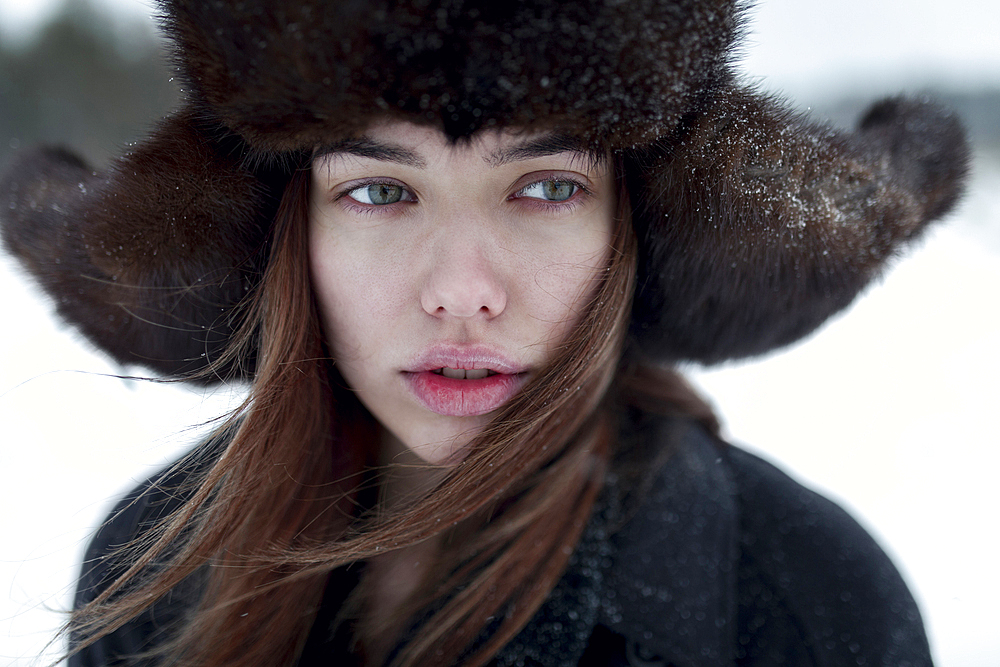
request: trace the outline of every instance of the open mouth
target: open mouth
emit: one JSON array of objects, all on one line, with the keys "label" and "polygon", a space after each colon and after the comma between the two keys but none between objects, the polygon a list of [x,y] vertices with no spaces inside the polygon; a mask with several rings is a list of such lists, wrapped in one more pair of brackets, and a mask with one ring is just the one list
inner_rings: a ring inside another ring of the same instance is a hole
[{"label": "open mouth", "polygon": [[509,373],[487,369],[457,369],[446,366],[430,370],[404,373],[404,377],[417,400],[426,408],[439,415],[467,417],[486,414],[498,408],[509,400],[526,381],[527,372]]},{"label": "open mouth", "polygon": [[454,346],[438,345],[404,365],[402,376],[417,402],[431,412],[445,416],[466,417],[484,415],[502,406],[517,393],[529,378],[529,367],[512,361],[500,352],[487,346]]},{"label": "open mouth", "polygon": [[488,369],[457,369],[444,367],[432,371],[434,374],[439,375],[452,379],[481,379],[498,374],[496,372]]}]

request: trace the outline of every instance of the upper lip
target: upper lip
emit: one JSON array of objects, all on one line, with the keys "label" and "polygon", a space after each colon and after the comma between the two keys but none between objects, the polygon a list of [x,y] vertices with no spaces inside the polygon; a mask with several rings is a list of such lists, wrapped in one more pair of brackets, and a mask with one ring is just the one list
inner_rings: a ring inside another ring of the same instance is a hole
[{"label": "upper lip", "polygon": [[494,347],[479,344],[469,345],[457,345],[441,344],[432,346],[415,356],[405,367],[404,371],[417,373],[447,368],[470,370],[485,369],[504,374],[518,374],[528,371],[527,367],[511,359]]}]

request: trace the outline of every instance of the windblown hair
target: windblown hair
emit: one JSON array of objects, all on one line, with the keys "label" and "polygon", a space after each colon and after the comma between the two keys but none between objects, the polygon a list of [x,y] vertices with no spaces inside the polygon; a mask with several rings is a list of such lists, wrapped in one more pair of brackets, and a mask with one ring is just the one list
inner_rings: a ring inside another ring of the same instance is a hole
[{"label": "windblown hair", "polygon": [[[642,410],[687,412],[711,428],[712,414],[670,373],[642,363],[717,362],[761,354],[800,339],[850,303],[898,251],[959,201],[967,171],[968,145],[955,115],[929,99],[897,97],[874,106],[853,134],[816,125],[736,78],[731,65],[748,3],[740,0],[466,2],[374,0],[362,3],[312,0],[160,0],[187,93],[182,106],[104,173],[62,150],[25,151],[0,176],[0,239],[48,292],[61,316],[119,361],[202,381],[252,377],[251,396],[215,438],[219,450],[174,472],[191,485],[176,497],[179,508],[119,554],[116,580],[70,620],[79,648],[114,630],[165,596],[200,598],[160,653],[174,665],[284,665],[301,653],[332,570],[431,539],[443,544],[424,582],[385,624],[399,632],[388,640],[362,580],[343,618],[365,663],[481,665],[527,622],[560,576],[591,510],[617,441],[616,416]],[[285,157],[355,133],[382,115],[438,126],[454,142],[487,128],[532,127],[599,142],[620,156],[621,197],[613,252],[590,304],[542,372],[500,410],[441,482],[414,503],[392,508],[365,508],[361,491],[374,477],[379,426],[342,381],[324,343],[306,262],[307,176],[303,170],[289,180]]]},{"label": "windblown hair", "polygon": [[233,432],[217,460],[196,478],[185,503],[149,534],[120,553],[122,575],[70,620],[82,647],[113,631],[190,577],[203,592],[199,603],[160,652],[168,665],[293,665],[304,644],[322,600],[325,581],[331,570],[444,534],[435,561],[416,592],[392,615],[368,607],[364,579],[346,606],[357,614],[344,614],[366,663],[401,665],[483,665],[528,622],[560,577],[590,515],[618,436],[612,387],[620,364],[629,321],[637,253],[626,190],[621,186],[611,253],[585,310],[550,362],[471,442],[465,459],[419,501],[392,509],[359,509],[358,498],[377,456],[378,426],[338,375],[325,347],[307,264],[308,170],[300,170],[291,178],[276,217],[268,267],[239,342],[219,363],[256,351],[258,368],[248,400],[223,428]]}]

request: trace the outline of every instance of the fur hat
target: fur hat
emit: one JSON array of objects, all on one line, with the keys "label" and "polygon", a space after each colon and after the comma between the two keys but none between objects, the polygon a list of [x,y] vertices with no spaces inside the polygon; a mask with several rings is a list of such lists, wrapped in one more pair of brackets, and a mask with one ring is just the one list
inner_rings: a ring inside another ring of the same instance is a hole
[{"label": "fur hat", "polygon": [[851,302],[899,248],[952,207],[961,192],[968,157],[964,134],[956,118],[929,100],[897,98],[875,105],[853,134],[817,126],[733,79],[729,60],[741,31],[743,3],[724,0],[364,0],[163,0],[162,7],[186,90],[184,106],[104,173],[96,173],[66,151],[49,149],[20,155],[0,179],[0,213],[4,242],[52,296],[61,315],[118,360],[174,376],[198,371],[219,355],[242,318],[238,305],[260,279],[276,204],[292,170],[313,147],[361,133],[373,117],[394,117],[432,125],[458,140],[486,127],[553,128],[611,148],[621,156],[642,249],[631,333],[636,350],[657,361],[697,360],[708,363],[762,353],[804,336]]}]

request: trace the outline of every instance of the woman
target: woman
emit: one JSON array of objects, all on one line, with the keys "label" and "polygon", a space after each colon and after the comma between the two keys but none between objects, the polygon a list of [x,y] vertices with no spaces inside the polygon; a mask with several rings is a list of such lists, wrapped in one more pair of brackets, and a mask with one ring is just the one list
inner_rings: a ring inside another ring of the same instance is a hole
[{"label": "woman", "polygon": [[897,99],[873,107],[855,136],[810,125],[734,82],[727,61],[739,32],[741,6],[718,1],[657,3],[414,4],[166,2],[164,8],[189,90],[185,106],[106,175],[93,174],[71,155],[52,151],[23,158],[3,179],[5,240],[57,299],[62,314],[116,358],[196,381],[249,376],[254,384],[247,404],[208,444],[125,499],[91,546],[72,625],[77,664],[111,664],[128,656],[187,664],[637,664],[824,664],[929,662],[917,611],[894,569],[872,540],[841,511],[755,458],[717,441],[713,415],[667,366],[685,358],[709,362],[758,354],[801,337],[851,301],[898,247],[955,203],[965,171],[965,145],[955,120],[929,102]]}]

